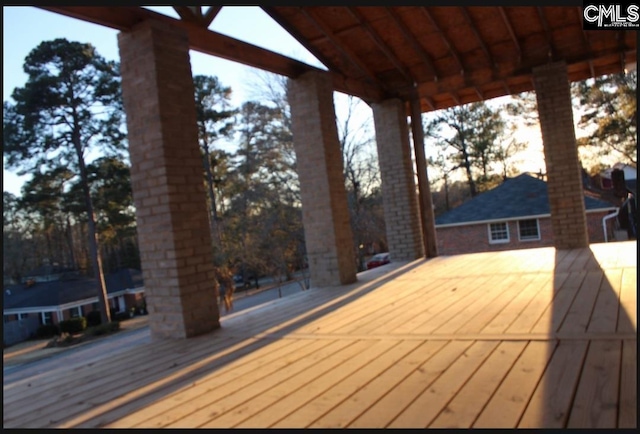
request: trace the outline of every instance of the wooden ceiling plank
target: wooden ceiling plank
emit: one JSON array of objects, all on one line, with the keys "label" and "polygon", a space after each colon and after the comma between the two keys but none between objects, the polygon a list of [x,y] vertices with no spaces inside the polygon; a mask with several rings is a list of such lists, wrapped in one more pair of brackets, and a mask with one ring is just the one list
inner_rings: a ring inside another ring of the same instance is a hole
[{"label": "wooden ceiling plank", "polygon": [[423,7],[420,9],[428,20],[431,26],[435,28],[440,35],[444,43],[448,50],[454,58],[459,67],[461,74],[465,73],[464,72],[464,67],[462,63],[458,54],[447,37],[442,30],[426,7]]},{"label": "wooden ceiling plank", "polygon": [[396,11],[389,7],[385,7],[385,9],[391,17],[405,38],[411,45],[422,61],[433,76],[434,81],[438,81],[438,75],[433,62],[429,54],[424,49],[416,38],[413,33],[411,33]]},{"label": "wooden ceiling plank", "polygon": [[323,34],[340,53],[366,77],[370,81],[383,89],[389,90],[359,58],[359,57],[346,46],[339,41],[331,29],[318,17],[310,11],[303,7],[298,7],[299,12]]},{"label": "wooden ceiling plank", "polygon": [[463,16],[474,36],[476,40],[482,49],[491,66],[495,77],[496,75],[496,66],[492,56],[488,49],[488,48],[471,17],[466,7],[460,7]]},{"label": "wooden ceiling plank", "polygon": [[499,5],[498,9],[502,18],[516,48],[518,55],[518,63],[520,63],[522,58],[522,50],[519,42],[517,37],[514,32],[513,27],[505,11],[504,7],[500,6]]},{"label": "wooden ceiling plank", "polygon": [[404,67],[396,56],[392,52],[383,40],[382,40],[377,33],[360,13],[353,7],[346,7],[346,9],[358,22],[378,47],[391,62],[395,67],[405,78],[412,87],[415,82],[415,79],[408,70]]}]

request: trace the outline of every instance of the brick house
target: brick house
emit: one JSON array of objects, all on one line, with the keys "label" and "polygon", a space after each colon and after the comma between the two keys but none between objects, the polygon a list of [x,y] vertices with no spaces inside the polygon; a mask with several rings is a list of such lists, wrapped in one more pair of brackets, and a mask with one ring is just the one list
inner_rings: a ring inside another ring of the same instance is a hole
[{"label": "brick house", "polygon": [[[435,222],[439,254],[449,255],[478,252],[554,246],[553,232],[550,215],[550,208],[546,182],[525,173],[516,177],[508,179],[499,186],[489,191],[482,193],[458,207],[436,217]],[[616,205],[585,194],[584,200],[587,222],[589,243],[605,242],[603,218],[616,211]],[[607,224],[614,224],[611,218]]]},{"label": "brick house", "polygon": [[[35,333],[41,324],[57,324],[63,320],[86,315],[91,311],[99,309],[96,291],[97,284],[95,279],[78,275],[74,273],[53,273],[45,276],[39,273],[32,273],[19,284],[4,286],[3,303],[3,345],[11,345],[27,339]],[[105,276],[108,302],[113,313],[127,312],[144,304],[144,294],[145,290],[141,271],[132,269],[123,269]]]}]

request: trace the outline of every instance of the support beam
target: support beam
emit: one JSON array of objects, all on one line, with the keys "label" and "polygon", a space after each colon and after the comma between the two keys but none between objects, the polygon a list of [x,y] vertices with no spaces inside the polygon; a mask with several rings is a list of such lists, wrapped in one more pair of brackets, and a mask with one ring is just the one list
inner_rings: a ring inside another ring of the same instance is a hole
[{"label": "support beam", "polygon": [[382,187],[387,240],[392,261],[410,261],[424,256],[416,188],[409,139],[405,104],[400,99],[390,99],[380,103],[372,104]]},{"label": "support beam", "polygon": [[438,256],[434,214],[432,197],[429,183],[425,153],[424,148],[424,132],[422,122],[420,98],[415,93],[410,102],[412,133],[417,175],[419,196],[420,222],[422,230],[423,247],[426,257],[434,257]]},{"label": "support beam", "polygon": [[215,288],[212,250],[197,129],[192,74],[190,63],[188,37],[185,31],[150,19],[118,35],[121,65],[123,100],[126,112],[131,168],[131,179],[137,218],[137,228],[152,338],[186,338],[206,333],[219,327],[219,313]]},{"label": "support beam", "polygon": [[580,164],[575,135],[569,82],[566,63],[557,62],[533,69],[533,78],[536,94],[546,164],[547,182],[554,242],[556,249],[567,249],[587,247],[589,243]]},{"label": "support beam", "polygon": [[356,261],[343,173],[343,160],[335,120],[335,111],[333,103],[333,91],[330,77],[327,73],[309,72],[294,80],[289,80],[288,95],[291,108],[293,137],[300,183],[306,246],[312,285],[316,287],[335,286],[356,282]]}]

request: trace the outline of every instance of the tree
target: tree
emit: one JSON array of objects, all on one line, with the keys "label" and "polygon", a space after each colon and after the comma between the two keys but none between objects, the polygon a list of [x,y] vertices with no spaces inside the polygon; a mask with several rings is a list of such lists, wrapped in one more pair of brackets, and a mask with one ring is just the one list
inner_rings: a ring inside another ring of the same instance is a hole
[{"label": "tree", "polygon": [[[465,172],[471,197],[476,196],[478,192],[475,178],[472,171],[473,163],[473,148],[474,141],[479,140],[476,134],[476,130],[479,126],[477,121],[478,119],[478,113],[483,107],[482,103],[473,103],[468,105],[452,107],[443,111],[429,122],[425,128],[425,136],[429,136],[436,139],[438,144],[443,148],[452,148],[455,152],[452,157],[458,167],[463,168]],[[443,134],[442,129],[446,126],[452,131],[447,131]]]},{"label": "tree", "polygon": [[237,111],[230,109],[231,88],[222,86],[216,77],[212,76],[196,75],[194,79],[195,99],[199,142],[203,157],[203,163],[209,200],[211,234],[214,239],[214,247],[219,250],[222,239],[218,222],[218,215],[215,184],[220,181],[214,175],[215,157],[212,153],[214,143],[222,137],[226,137],[230,135],[233,124],[233,117]]},{"label": "tree", "polygon": [[4,101],[3,132],[5,157],[10,168],[20,168],[22,174],[49,168],[67,166],[80,176],[87,216],[89,248],[94,273],[98,283],[97,290],[102,320],[105,324],[110,321],[101,255],[98,246],[98,237],[86,161],[91,150],[99,149],[105,154],[121,152],[124,148],[124,134],[122,130],[122,104],[118,65],[101,57],[91,44],[68,41],[62,38],[43,42],[30,52],[25,60],[24,70],[29,77],[24,87],[16,88],[12,94],[15,105]]},{"label": "tree", "polygon": [[637,70],[628,73],[614,74],[574,83],[572,89],[574,95],[582,110],[582,114],[579,119],[578,126],[590,131],[587,135],[578,139],[578,145],[595,148],[599,156],[613,156],[637,168]]},{"label": "tree", "polygon": [[344,101],[340,106],[343,112],[340,117],[337,113],[336,120],[339,140],[343,158],[343,167],[354,247],[357,257],[358,271],[365,270],[364,256],[369,252],[369,247],[375,244],[382,245],[386,244],[386,235],[384,229],[384,221],[380,222],[379,216],[375,213],[382,208],[381,195],[377,195],[380,187],[380,175],[375,143],[370,124],[371,114],[363,120],[359,120],[358,114],[363,115],[361,108],[361,100],[351,96],[345,96],[337,94],[336,98]]},{"label": "tree", "polygon": [[45,173],[34,173],[32,178],[23,185],[21,198],[19,200],[20,207],[37,220],[39,228],[38,232],[44,236],[46,241],[46,258],[54,263],[60,263],[67,267],[76,268],[76,263],[73,245],[73,238],[69,216],[65,210],[64,199],[65,191],[74,174],[66,168],[60,167]]}]

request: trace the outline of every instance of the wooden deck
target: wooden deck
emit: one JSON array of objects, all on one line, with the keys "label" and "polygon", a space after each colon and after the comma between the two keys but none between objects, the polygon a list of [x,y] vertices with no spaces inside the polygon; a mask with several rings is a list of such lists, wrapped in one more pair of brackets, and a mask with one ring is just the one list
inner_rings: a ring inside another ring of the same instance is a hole
[{"label": "wooden deck", "polygon": [[452,256],[386,266],[359,274],[359,283],[344,287],[313,289],[257,308],[223,317],[223,328],[208,335],[181,341],[158,341],[104,356],[97,361],[81,362],[16,381],[3,386],[3,428],[260,427],[452,427],[633,428],[637,426],[637,281],[636,241],[593,245],[588,249],[561,251],[548,248]]}]

